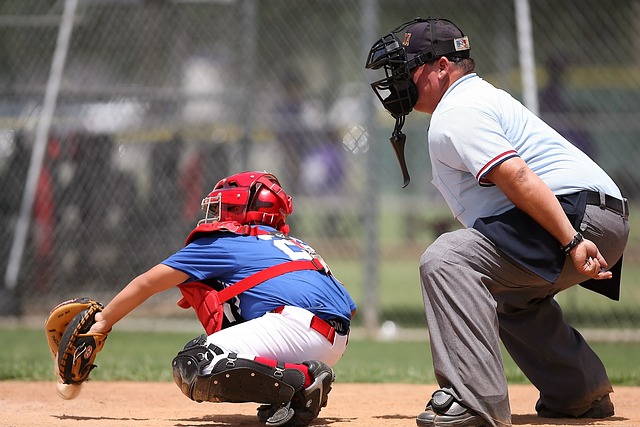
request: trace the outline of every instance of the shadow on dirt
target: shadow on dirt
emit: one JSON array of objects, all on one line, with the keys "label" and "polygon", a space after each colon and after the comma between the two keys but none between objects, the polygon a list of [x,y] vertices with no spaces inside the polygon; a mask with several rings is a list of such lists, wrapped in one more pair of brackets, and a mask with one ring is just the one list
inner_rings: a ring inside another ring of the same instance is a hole
[{"label": "shadow on dirt", "polygon": [[[571,418],[543,418],[533,414],[528,414],[520,415],[514,414],[512,417],[512,423],[514,426],[521,425],[531,426],[542,425],[547,426],[551,425],[566,426],[578,426],[601,425],[603,424],[603,419]],[[614,417],[605,418],[607,422],[621,422],[628,421],[628,418],[614,416]]]}]

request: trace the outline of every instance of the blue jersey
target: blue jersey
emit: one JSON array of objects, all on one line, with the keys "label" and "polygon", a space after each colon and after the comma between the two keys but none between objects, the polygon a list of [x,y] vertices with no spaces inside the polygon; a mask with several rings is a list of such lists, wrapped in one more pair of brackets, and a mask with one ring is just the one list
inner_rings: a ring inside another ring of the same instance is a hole
[{"label": "blue jersey", "polygon": [[[183,272],[189,276],[187,282],[194,281],[208,282],[216,281],[225,286],[231,285],[271,266],[293,260],[311,260],[315,252],[310,246],[298,239],[278,233],[272,227],[259,227],[271,233],[251,236],[225,232],[206,234],[192,241],[182,249],[161,263]],[[338,317],[349,321],[356,305],[346,290],[333,276],[319,271],[304,270],[287,273],[268,280],[242,293],[231,301],[243,320],[250,320],[285,305],[303,308],[326,320]]]}]

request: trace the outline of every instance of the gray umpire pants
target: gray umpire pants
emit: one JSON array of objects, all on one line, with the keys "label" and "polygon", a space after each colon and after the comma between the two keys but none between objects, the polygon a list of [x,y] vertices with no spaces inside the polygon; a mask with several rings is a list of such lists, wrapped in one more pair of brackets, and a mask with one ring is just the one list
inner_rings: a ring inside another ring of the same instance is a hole
[{"label": "gray umpire pants", "polygon": [[[594,401],[613,391],[602,362],[576,330],[566,323],[554,295],[588,278],[576,272],[569,256],[558,279],[554,285],[524,269],[496,249],[490,241],[473,228],[444,233],[425,251],[420,262],[420,274],[435,374],[440,387],[447,388],[466,406],[478,412],[493,426],[511,426],[511,416],[507,385],[501,354],[500,340],[526,376],[540,392],[540,400],[550,409],[577,416],[587,411]],[[594,241],[610,266],[614,265],[623,253],[629,234],[628,220],[611,211],[588,205],[581,228],[586,239]]]}]

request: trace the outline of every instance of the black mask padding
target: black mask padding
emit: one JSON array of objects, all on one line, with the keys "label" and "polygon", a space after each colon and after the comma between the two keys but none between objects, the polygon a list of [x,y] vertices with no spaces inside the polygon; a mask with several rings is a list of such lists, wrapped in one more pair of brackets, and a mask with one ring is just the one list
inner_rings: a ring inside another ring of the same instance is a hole
[{"label": "black mask padding", "polygon": [[390,95],[382,101],[384,107],[395,117],[406,115],[410,113],[418,100],[418,93],[417,88],[413,80],[410,79],[398,82],[390,85],[389,87]]}]

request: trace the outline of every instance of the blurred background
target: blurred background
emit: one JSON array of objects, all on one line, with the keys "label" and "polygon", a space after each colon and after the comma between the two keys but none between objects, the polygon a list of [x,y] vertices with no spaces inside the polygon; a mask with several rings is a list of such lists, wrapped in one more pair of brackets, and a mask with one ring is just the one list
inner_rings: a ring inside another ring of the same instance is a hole
[{"label": "blurred background", "polygon": [[[405,189],[389,140],[394,120],[383,111],[368,84],[382,76],[363,68],[369,49],[378,38],[415,17],[447,17],[468,34],[480,76],[513,94],[588,154],[613,176],[632,205],[632,235],[625,257],[622,300],[616,303],[576,287],[558,297],[571,323],[580,328],[618,332],[618,340],[633,337],[640,318],[640,237],[635,218],[640,182],[640,6],[639,0],[297,0],[0,0],[0,202],[0,317],[22,322],[44,319],[52,307],[68,297],[90,296],[106,303],[130,280],[180,248],[200,217],[200,201],[221,177],[254,168],[275,173],[295,203],[291,233],[317,248],[357,301],[360,313],[355,322],[370,335],[381,332],[391,337],[399,328],[425,329],[418,271],[419,256],[438,234],[458,227],[431,181],[426,142],[427,115],[409,115],[405,127],[411,184]],[[198,324],[194,315],[177,307],[178,290],[172,290],[149,300],[131,316],[142,318],[185,318]]]}]

